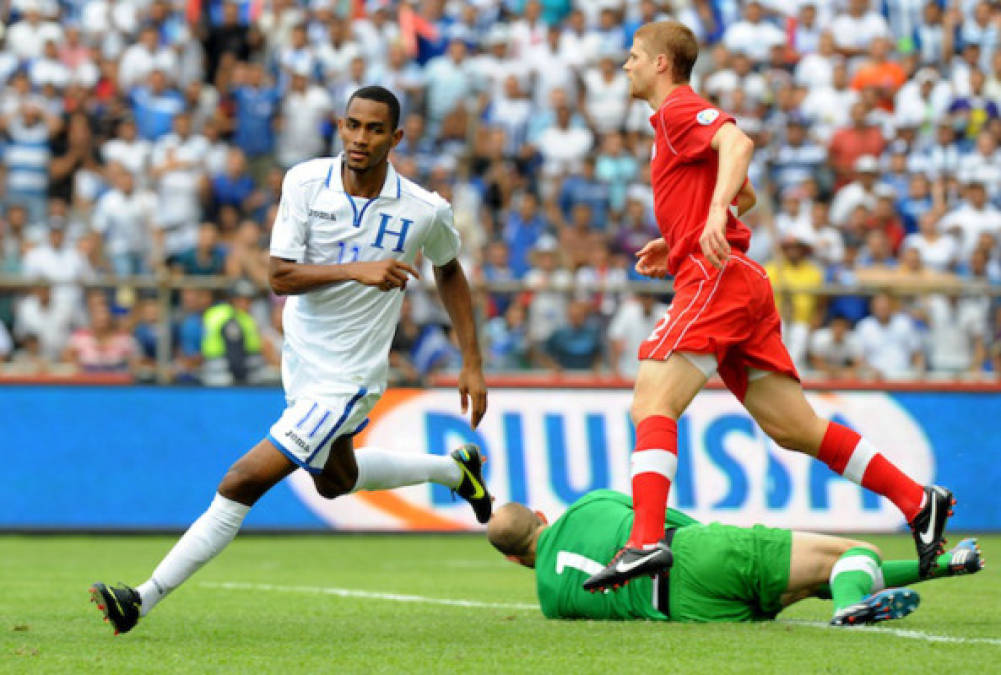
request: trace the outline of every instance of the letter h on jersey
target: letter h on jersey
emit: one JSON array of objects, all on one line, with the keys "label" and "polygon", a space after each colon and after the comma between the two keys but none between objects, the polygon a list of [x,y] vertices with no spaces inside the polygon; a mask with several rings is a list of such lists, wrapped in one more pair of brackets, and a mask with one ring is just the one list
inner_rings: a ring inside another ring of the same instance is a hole
[{"label": "letter h on jersey", "polygon": [[400,218],[401,226],[399,230],[393,230],[389,229],[389,224],[392,219],[391,215],[384,213],[379,213],[380,221],[378,233],[375,241],[372,246],[379,249],[383,248],[383,241],[386,235],[391,235],[396,237],[396,246],[391,249],[395,252],[403,252],[405,241],[409,228],[413,221],[405,218]]}]

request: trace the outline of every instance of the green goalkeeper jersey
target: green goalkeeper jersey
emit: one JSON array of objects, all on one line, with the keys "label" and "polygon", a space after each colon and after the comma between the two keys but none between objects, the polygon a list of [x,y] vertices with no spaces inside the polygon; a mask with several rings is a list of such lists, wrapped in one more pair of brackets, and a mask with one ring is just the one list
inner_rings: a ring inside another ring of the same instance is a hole
[{"label": "green goalkeeper jersey", "polygon": [[[573,504],[564,514],[541,533],[537,545],[535,570],[538,596],[542,612],[548,618],[634,619],[666,620],[666,616],[655,608],[653,602],[653,581],[647,577],[636,578],[619,591],[593,594],[583,589],[582,584],[588,577],[602,569],[628,540],[634,517],[631,497],[611,490],[597,490],[586,495]],[[681,527],[699,522],[673,509],[667,509],[666,526]]]}]

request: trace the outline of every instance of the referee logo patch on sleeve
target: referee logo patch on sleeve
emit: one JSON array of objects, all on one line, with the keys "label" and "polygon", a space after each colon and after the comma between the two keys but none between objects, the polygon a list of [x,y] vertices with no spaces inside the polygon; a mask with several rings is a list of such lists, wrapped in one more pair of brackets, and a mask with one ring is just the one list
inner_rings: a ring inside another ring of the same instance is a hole
[{"label": "referee logo patch on sleeve", "polygon": [[699,124],[706,126],[712,124],[719,116],[719,111],[711,108],[706,108],[697,113],[696,119]]}]

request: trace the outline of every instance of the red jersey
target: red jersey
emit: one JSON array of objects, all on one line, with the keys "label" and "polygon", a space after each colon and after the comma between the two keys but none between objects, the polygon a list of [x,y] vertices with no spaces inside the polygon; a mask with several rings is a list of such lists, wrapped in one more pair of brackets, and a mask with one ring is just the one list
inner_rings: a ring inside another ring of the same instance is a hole
[{"label": "red jersey", "polygon": [[[668,270],[674,277],[688,255],[701,253],[699,239],[704,229],[717,179],[718,155],[710,146],[712,138],[723,124],[735,122],[732,116],[721,111],[699,96],[687,84],[674,89],[649,121],[656,132],[651,162],[651,176],[657,224],[669,248]],[[726,236],[732,248],[746,253],[750,239],[750,230],[728,211]]]}]

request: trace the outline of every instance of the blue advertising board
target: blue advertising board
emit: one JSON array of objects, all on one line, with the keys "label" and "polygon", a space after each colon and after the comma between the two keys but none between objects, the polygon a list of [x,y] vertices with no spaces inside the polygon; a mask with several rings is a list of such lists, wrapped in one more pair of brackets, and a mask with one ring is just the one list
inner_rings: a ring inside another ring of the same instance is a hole
[{"label": "blue advertising board", "polygon": [[[181,529],[203,512],[227,466],[262,438],[285,406],[278,389],[199,389],[195,388],[7,386],[0,388],[0,414],[5,442],[0,483],[0,529]],[[373,412],[368,430],[356,440],[356,447],[376,446],[402,452],[443,454],[460,442],[477,442],[489,456],[488,480],[499,503],[516,499],[555,516],[588,490],[611,487],[629,493],[628,462],[634,432],[628,418],[630,391],[617,389],[493,389],[487,418],[477,431],[470,430],[458,411],[458,397],[453,389],[391,390]],[[671,503],[700,519],[828,531],[895,531],[904,525],[893,505],[845,481],[814,460],[779,448],[766,438],[728,391],[702,392],[679,425],[679,468]],[[985,392],[944,392],[820,391],[808,393],[818,412],[856,428],[915,479],[948,485],[959,499],[952,530],[1001,530],[1001,504],[994,487],[1001,484],[1001,464],[994,459],[1001,395]],[[465,530],[477,527],[468,508],[441,486],[417,485],[385,493],[361,493],[330,501],[317,496],[308,476],[299,471],[268,493],[247,517],[247,529]]]}]

